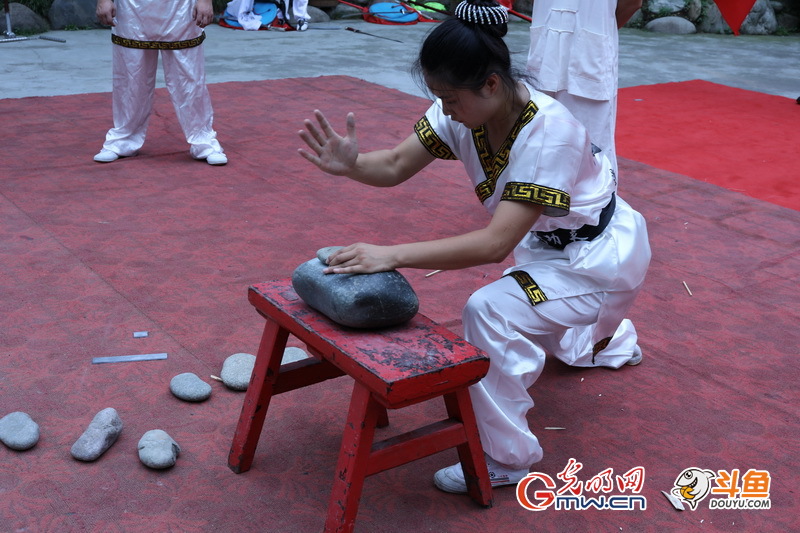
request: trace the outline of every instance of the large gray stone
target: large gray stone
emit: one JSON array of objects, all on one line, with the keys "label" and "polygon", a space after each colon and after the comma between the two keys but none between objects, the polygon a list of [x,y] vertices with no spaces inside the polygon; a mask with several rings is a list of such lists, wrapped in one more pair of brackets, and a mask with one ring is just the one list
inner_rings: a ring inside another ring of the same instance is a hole
[{"label": "large gray stone", "polygon": [[[9,4],[9,13],[11,20],[12,33],[42,33],[50,30],[50,25],[46,19],[26,6],[17,2]],[[6,23],[3,19],[2,26],[2,31],[6,32]]]},{"label": "large gray stone", "polygon": [[210,385],[202,380],[195,373],[183,373],[173,377],[170,383],[170,391],[178,398],[186,401],[195,402],[203,401],[209,398],[212,393],[212,389]]},{"label": "large gray stone", "polygon": [[224,384],[231,389],[239,391],[243,391],[247,389],[250,381],[256,358],[254,355],[245,353],[237,353],[230,356],[224,361],[220,376]]},{"label": "large gray stone", "polygon": [[86,430],[73,445],[71,449],[71,453],[74,458],[83,461],[93,461],[98,458],[115,443],[123,428],[123,424],[116,410],[112,408],[106,408],[97,413]]},{"label": "large gray stone", "polygon": [[757,0],[751,11],[745,19],[740,29],[740,33],[746,35],[768,35],[774,33],[777,28],[777,21],[774,10],[771,4],[768,0]]},{"label": "large gray stone", "polygon": [[0,441],[11,449],[21,451],[29,449],[36,445],[40,436],[38,424],[26,413],[17,411],[9,414],[0,419]]},{"label": "large gray stone", "polygon": [[177,442],[164,431],[159,429],[155,429],[146,432],[140,439],[137,446],[139,458],[141,462],[150,468],[157,469],[164,469],[174,466],[181,449]]},{"label": "large gray stone", "polygon": [[[330,18],[335,20],[338,19],[347,19],[354,18],[363,14],[363,11],[355,7],[350,6],[343,4],[338,4],[330,13]],[[356,2],[349,2],[353,4],[357,4],[357,0]]]},{"label": "large gray stone", "polygon": [[370,329],[393,326],[404,323],[415,316],[419,308],[419,301],[408,281],[398,271],[393,271],[370,274],[323,274],[326,264],[321,260],[319,251],[317,257],[298,266],[293,273],[292,282],[294,290],[306,304],[323,314],[336,323],[349,327]]},{"label": "large gray stone", "polygon": [[331,18],[326,12],[319,8],[314,6],[309,5],[307,8],[307,12],[309,16],[309,21],[312,23],[321,23],[330,22]]},{"label": "large gray stone", "polygon": [[664,17],[673,15],[678,13],[685,9],[686,5],[686,0],[644,0],[641,10],[651,16]]},{"label": "large gray stone", "polygon": [[797,31],[800,26],[800,17],[787,13],[776,13],[777,26],[793,32]]},{"label": "large gray stone", "polygon": [[672,16],[655,19],[646,24],[645,28],[646,30],[658,33],[675,34],[693,34],[697,32],[695,25],[691,22],[681,17],[673,16]]},{"label": "large gray stone", "polygon": [[102,26],[97,19],[96,12],[97,0],[54,0],[48,13],[51,25],[54,30],[60,30],[68,27],[72,27],[80,29],[89,28],[98,28]]},{"label": "large gray stone", "polygon": [[687,19],[696,24],[701,18],[702,14],[702,4],[701,0],[686,0],[685,15]]},{"label": "large gray stone", "polygon": [[698,30],[704,33],[727,34],[732,33],[731,29],[722,16],[720,10],[714,3],[710,3],[706,7],[705,15],[700,21],[698,25]]}]

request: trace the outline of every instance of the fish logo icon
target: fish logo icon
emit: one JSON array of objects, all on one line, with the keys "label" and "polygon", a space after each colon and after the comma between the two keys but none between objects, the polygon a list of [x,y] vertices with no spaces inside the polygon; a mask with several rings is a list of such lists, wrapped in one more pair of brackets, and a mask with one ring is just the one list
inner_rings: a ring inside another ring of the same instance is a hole
[{"label": "fish logo icon", "polygon": [[704,470],[693,466],[682,471],[674,483],[674,487],[671,492],[681,500],[687,503],[692,510],[696,510],[697,504],[707,496],[711,487],[711,480],[716,479],[716,474],[710,470]]}]

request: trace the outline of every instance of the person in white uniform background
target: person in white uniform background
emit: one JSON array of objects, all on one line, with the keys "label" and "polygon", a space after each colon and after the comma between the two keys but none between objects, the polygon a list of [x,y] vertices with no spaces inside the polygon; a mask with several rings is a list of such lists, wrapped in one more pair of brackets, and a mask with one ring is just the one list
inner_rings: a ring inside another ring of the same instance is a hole
[{"label": "person in white uniform background", "polygon": [[617,159],[614,139],[617,107],[618,75],[618,31],[642,5],[642,0],[534,0],[527,70],[534,80],[537,89],[553,97],[565,105],[570,111],[588,130],[593,143],[605,152],[617,174]]},{"label": "person in white uniform background", "polygon": [[308,25],[310,18],[308,11],[308,0],[284,0],[280,3],[281,16],[289,25],[299,31],[307,31]]},{"label": "person in white uniform background", "polygon": [[[356,242],[331,255],[326,274],[374,273],[400,268],[455,269],[500,262],[513,252],[516,264],[505,275],[476,291],[468,300],[462,316],[466,340],[487,352],[491,361],[487,376],[469,389],[493,486],[516,484],[544,454],[525,417],[533,403],[528,391],[540,374],[548,353],[571,365],[617,367],[642,361],[636,330],[625,316],[643,283],[651,257],[644,218],[616,194],[616,181],[604,153],[595,154],[585,129],[563,105],[514,76],[504,36],[507,30],[508,12],[492,0],[465,0],[455,8],[455,17],[438,24],[422,44],[415,70],[436,100],[415,126],[415,132],[392,149],[359,153],[354,114],[347,115],[345,136],[339,135],[319,110],[299,134],[308,147],[299,149],[299,154],[328,174],[341,175],[372,186],[395,186],[409,179],[437,158],[460,160],[491,220],[485,228],[432,241],[383,246]],[[458,494],[467,491],[460,463],[438,471],[433,478],[437,488]]]},{"label": "person in white uniform background", "polygon": [[213,21],[213,8],[210,0],[98,0],[96,10],[99,22],[112,27],[112,43],[113,83],[112,102],[114,126],[108,131],[102,149],[93,159],[98,162],[109,163],[121,157],[134,156],[144,143],[149,120],[152,111],[159,52],[161,57],[166,85],[180,124],[190,148],[190,156],[213,165],[225,165],[227,160],[213,127],[213,110],[205,79],[205,67],[202,43],[205,37],[203,28]]}]

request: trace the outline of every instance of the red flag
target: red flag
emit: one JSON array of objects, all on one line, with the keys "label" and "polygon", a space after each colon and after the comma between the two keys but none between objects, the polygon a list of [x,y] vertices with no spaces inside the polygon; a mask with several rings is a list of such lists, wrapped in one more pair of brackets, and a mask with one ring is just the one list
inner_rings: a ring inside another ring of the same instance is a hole
[{"label": "red flag", "polygon": [[735,35],[739,35],[739,30],[745,19],[752,9],[756,0],[714,0],[719,9],[721,14],[732,30]]}]

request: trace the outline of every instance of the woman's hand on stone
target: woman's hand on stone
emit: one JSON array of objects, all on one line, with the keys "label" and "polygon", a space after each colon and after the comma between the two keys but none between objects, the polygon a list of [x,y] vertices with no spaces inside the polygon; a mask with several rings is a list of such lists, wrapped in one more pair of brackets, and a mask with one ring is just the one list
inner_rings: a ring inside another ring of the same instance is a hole
[{"label": "woman's hand on stone", "polygon": [[390,271],[395,269],[395,263],[391,251],[391,247],[372,245],[364,243],[356,243],[338,250],[328,257],[328,266],[323,273],[348,274],[364,274]]}]

